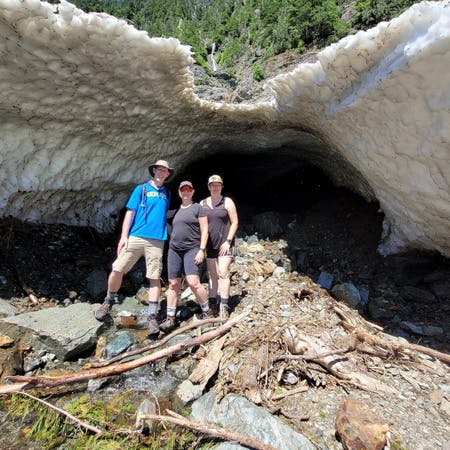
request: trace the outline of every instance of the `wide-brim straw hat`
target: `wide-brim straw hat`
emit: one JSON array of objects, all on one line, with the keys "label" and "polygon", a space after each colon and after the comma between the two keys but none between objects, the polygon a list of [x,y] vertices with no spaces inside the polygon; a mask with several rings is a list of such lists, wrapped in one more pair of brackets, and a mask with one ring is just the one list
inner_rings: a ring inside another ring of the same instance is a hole
[{"label": "wide-brim straw hat", "polygon": [[170,167],[169,163],[167,161],[163,160],[158,160],[153,164],[148,167],[149,172],[152,177],[154,176],[154,168],[158,166],[164,167],[168,169],[169,171],[169,175],[165,181],[167,181],[166,182],[170,180],[174,174],[174,168]]}]

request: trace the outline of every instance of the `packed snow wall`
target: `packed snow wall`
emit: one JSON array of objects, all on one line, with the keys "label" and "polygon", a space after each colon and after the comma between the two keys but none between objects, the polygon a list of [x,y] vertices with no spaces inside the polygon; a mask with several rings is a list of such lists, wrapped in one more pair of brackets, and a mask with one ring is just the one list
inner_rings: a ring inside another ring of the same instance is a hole
[{"label": "packed snow wall", "polygon": [[0,214],[40,222],[54,222],[93,226],[102,230],[111,229],[133,185],[145,179],[148,164],[162,157],[178,168],[214,152],[218,147],[249,154],[256,154],[282,147],[294,148],[297,156],[321,167],[337,185],[347,186],[369,199],[378,200],[385,215],[384,231],[379,250],[386,254],[409,248],[431,249],[450,255],[450,30],[450,2],[426,2],[415,5],[398,18],[369,30],[345,38],[322,51],[316,63],[300,65],[291,72],[269,80],[266,87],[269,100],[237,104],[208,102],[195,95],[190,48],[173,39],[153,38],[122,21],[102,13],[85,13],[66,2],[54,5],[36,0],[0,0]]}]

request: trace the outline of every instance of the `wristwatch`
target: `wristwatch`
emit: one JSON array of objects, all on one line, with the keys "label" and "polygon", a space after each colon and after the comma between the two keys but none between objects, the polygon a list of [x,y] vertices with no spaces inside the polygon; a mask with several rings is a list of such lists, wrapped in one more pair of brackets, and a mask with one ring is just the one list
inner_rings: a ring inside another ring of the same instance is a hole
[{"label": "wristwatch", "polygon": [[203,252],[205,252],[206,248],[200,248],[199,250]]},{"label": "wristwatch", "polygon": [[232,239],[226,239],[226,243],[227,241],[230,245],[232,243]]}]

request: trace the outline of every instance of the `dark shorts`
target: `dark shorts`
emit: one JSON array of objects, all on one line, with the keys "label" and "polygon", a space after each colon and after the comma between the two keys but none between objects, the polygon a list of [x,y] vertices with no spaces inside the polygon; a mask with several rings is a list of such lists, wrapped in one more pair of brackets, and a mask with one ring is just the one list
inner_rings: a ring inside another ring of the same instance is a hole
[{"label": "dark shorts", "polygon": [[171,279],[181,278],[183,273],[184,268],[184,275],[200,275],[200,266],[195,264],[194,259],[198,252],[199,248],[195,248],[183,251],[177,251],[169,247],[167,260],[168,270],[168,278]]},{"label": "dark shorts", "polygon": [[[219,257],[219,253],[220,249],[215,249],[207,247],[206,252],[208,260],[209,259],[215,259]],[[226,255],[223,255],[223,257],[234,257],[235,251],[234,245],[233,247],[232,245]]]}]

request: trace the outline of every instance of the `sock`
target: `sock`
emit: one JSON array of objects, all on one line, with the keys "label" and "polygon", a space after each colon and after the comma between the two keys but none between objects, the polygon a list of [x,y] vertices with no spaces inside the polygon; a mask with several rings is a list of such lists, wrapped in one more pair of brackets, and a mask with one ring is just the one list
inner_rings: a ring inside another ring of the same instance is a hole
[{"label": "sock", "polygon": [[217,303],[216,298],[217,297],[209,297],[208,302],[208,303],[213,305]]},{"label": "sock", "polygon": [[167,306],[166,312],[167,316],[169,316],[174,317],[176,314],[176,308],[168,307]]},{"label": "sock", "polygon": [[220,303],[228,307],[228,304],[229,298],[222,298],[221,296],[220,301]]},{"label": "sock", "polygon": [[158,302],[151,302],[150,300],[148,307],[148,314],[156,316],[158,309]]},{"label": "sock", "polygon": [[108,290],[107,293],[106,298],[110,300],[109,301],[113,302],[117,300],[118,296],[117,292],[113,292]]},{"label": "sock", "polygon": [[208,301],[204,302],[206,303],[200,304],[200,306],[203,312],[205,312],[209,310],[210,309],[209,304],[209,302]]}]

